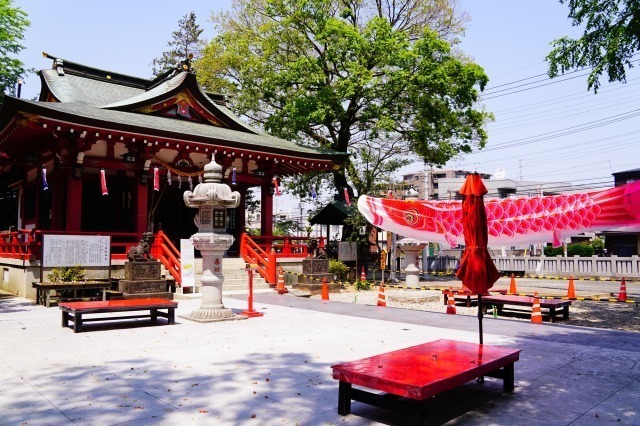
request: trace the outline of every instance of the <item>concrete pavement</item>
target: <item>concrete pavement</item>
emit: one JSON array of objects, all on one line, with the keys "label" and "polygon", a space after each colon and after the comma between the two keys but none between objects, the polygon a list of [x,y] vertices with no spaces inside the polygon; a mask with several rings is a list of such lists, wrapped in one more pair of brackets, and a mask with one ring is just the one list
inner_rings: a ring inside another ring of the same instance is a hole
[{"label": "concrete pavement", "polygon": [[[27,299],[0,297],[0,425],[157,425],[313,425],[350,424],[354,425],[403,424],[404,416],[355,402],[350,416],[337,415],[338,383],[331,378],[331,365],[442,338],[478,342],[476,317],[348,304],[264,293],[256,295],[255,308],[266,315],[243,321],[201,324],[178,318],[175,326],[151,326],[147,321],[96,323],[87,325],[87,332],[77,334],[60,326],[60,309],[37,306]],[[553,425],[640,424],[640,333],[523,322],[484,317],[485,343],[522,348],[521,359],[515,366],[516,390],[511,394],[501,394],[502,384],[489,378],[483,385],[473,382],[429,400],[429,424],[474,425]],[[180,300],[177,315],[187,314],[199,307],[201,300]],[[225,306],[241,311],[247,307],[243,296],[224,298]]]}]

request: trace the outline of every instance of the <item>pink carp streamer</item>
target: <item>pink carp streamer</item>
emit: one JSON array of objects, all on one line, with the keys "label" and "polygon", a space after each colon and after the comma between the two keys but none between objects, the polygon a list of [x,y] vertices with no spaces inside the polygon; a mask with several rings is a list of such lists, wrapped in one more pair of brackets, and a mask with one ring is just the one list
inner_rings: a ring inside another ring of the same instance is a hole
[{"label": "pink carp streamer", "polygon": [[[640,181],[600,191],[547,196],[523,197],[484,200],[488,224],[489,246],[518,245],[552,242],[557,246],[563,238],[590,231],[640,232]],[[458,200],[442,201],[407,200],[377,198],[361,195],[358,200],[358,208],[368,221],[377,227],[403,236],[425,241],[442,243],[454,247],[463,242],[462,202]]]}]

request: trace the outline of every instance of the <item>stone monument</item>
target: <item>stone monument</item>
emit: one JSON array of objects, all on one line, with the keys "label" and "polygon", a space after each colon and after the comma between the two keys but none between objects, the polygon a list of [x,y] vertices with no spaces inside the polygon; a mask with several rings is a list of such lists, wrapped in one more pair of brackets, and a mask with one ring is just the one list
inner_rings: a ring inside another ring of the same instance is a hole
[{"label": "stone monument", "polygon": [[202,256],[203,272],[200,279],[201,283],[202,301],[200,308],[183,318],[201,322],[210,322],[241,319],[246,319],[246,317],[234,314],[232,310],[224,307],[222,300],[222,289],[224,278],[222,271],[222,260],[226,251],[234,242],[233,236],[226,233],[227,216],[226,209],[239,207],[240,199],[240,193],[236,191],[232,192],[227,184],[222,183],[222,167],[212,159],[210,163],[204,166],[204,182],[197,185],[193,191],[185,191],[183,198],[187,207],[197,208],[198,212],[194,219],[198,232],[190,237],[194,247],[200,251]]},{"label": "stone monument", "polygon": [[151,257],[150,250],[154,235],[150,232],[145,232],[137,246],[130,248],[127,253],[128,260],[125,264],[124,278],[118,282],[118,291],[122,293],[125,299],[153,298],[163,298],[173,300],[173,294],[168,289],[167,280],[161,277],[161,263]]},{"label": "stone monument", "polygon": [[318,249],[317,240],[310,237],[308,248],[309,256],[302,261],[303,270],[302,275],[298,277],[298,283],[291,285],[294,289],[305,293],[313,295],[322,293],[322,281],[326,278],[328,287],[330,292],[338,292],[341,284],[333,282],[334,278],[329,272],[329,260]]}]

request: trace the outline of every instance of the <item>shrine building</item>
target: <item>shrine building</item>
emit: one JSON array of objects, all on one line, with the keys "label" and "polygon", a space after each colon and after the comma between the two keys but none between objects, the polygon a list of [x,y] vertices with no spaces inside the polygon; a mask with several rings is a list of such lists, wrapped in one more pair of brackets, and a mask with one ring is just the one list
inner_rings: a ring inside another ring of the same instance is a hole
[{"label": "shrine building", "polygon": [[44,53],[53,63],[52,68],[39,71],[42,87],[38,101],[5,96],[0,115],[0,187],[5,193],[0,195],[1,227],[69,232],[140,233],[160,227],[174,241],[191,236],[197,229],[193,222],[194,212],[185,206],[182,197],[183,192],[198,184],[204,165],[213,158],[223,167],[224,181],[243,196],[240,207],[229,212],[225,228],[238,240],[245,227],[245,205],[248,188],[260,187],[262,235],[272,235],[274,183],[281,177],[312,172],[330,171],[346,159],[347,154],[314,149],[271,136],[246,124],[231,112],[225,96],[206,92],[198,83],[186,60],[182,67],[153,79],[138,78],[75,63]]}]

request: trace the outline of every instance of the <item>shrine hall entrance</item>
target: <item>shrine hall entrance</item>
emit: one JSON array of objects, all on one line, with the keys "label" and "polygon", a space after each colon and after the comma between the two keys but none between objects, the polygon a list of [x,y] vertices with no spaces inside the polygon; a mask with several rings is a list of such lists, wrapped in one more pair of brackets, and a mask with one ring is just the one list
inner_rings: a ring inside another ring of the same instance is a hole
[{"label": "shrine hall entrance", "polygon": [[135,232],[136,209],[135,202],[135,186],[136,182],[134,178],[121,175],[108,175],[107,180],[108,195],[102,195],[100,175],[96,173],[84,173],[82,177],[82,219],[81,228],[83,232]]}]

